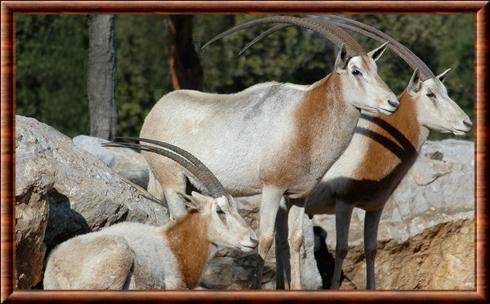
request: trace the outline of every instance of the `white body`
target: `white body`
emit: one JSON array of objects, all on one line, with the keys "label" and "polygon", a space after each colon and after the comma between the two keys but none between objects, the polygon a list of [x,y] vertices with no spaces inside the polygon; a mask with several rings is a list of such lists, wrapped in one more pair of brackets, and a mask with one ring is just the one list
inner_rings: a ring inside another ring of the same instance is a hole
[{"label": "white body", "polygon": [[[151,128],[146,122],[140,134],[145,137],[167,141],[184,148],[199,157],[221,181],[229,193],[234,196],[247,196],[261,193],[264,179],[276,168],[280,150],[284,154],[288,154],[287,147],[294,145],[295,135],[301,126],[295,124],[294,115],[301,100],[309,86],[303,86],[271,82],[257,85],[239,93],[228,95],[218,95],[186,90],[175,91],[163,97],[155,106],[145,121],[159,121],[159,128]],[[338,112],[344,119],[329,117],[338,125],[336,130],[329,130],[328,125],[317,133],[323,133],[344,130],[345,136],[318,136],[315,145],[315,154],[310,158],[318,160],[315,166],[311,166],[308,171],[301,174],[295,182],[288,185],[288,193],[300,196],[309,191],[316,183],[318,177],[323,175],[325,170],[346,147],[359,116],[359,111],[354,108],[350,109],[346,108]],[[171,161],[159,159],[158,164],[165,162],[174,165]],[[329,153],[323,155],[323,151],[328,149]]]},{"label": "white body", "polygon": [[[176,289],[185,287],[175,256],[169,248],[167,239],[162,232],[164,228],[136,223],[120,223],[97,232],[80,236],[63,243],[55,249],[49,258],[44,279],[44,289]],[[67,269],[71,272],[63,272],[70,275],[59,275],[58,269]],[[92,255],[96,247],[97,256]]]}]

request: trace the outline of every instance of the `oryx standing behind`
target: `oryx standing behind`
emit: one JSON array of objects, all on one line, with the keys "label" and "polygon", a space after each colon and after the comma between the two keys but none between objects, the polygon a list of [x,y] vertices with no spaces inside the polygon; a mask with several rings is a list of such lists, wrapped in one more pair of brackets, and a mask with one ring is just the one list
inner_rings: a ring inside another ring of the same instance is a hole
[{"label": "oryx standing behind", "polygon": [[336,215],[336,243],[335,264],[331,287],[338,288],[340,284],[342,264],[348,249],[348,235],[351,216],[354,206],[366,210],[364,228],[364,248],[367,267],[366,266],[367,289],[375,289],[375,258],[377,246],[377,238],[378,226],[384,206],[393,192],[416,160],[419,151],[429,134],[429,130],[463,135],[470,131],[472,124],[470,118],[448,95],[443,83],[449,69],[436,77],[425,63],[407,48],[389,36],[372,27],[350,19],[334,16],[328,18],[335,21],[340,27],[358,32],[379,41],[389,41],[391,49],[408,63],[415,71],[406,89],[400,96],[400,108],[394,115],[387,117],[363,113],[351,142],[343,154],[325,175],[306,201],[306,212],[310,215],[327,213]]},{"label": "oryx standing behind", "polygon": [[[324,78],[311,85],[299,85],[271,82],[256,85],[236,94],[223,95],[181,90],[170,93],[161,98],[145,119],[140,136],[172,143],[187,150],[203,161],[216,175],[229,193],[235,196],[244,196],[262,193],[260,216],[258,253],[262,260],[257,272],[260,279],[264,261],[273,242],[275,218],[284,195],[288,198],[301,198],[307,195],[348,145],[362,110],[390,115],[398,108],[399,103],[395,95],[378,75],[376,61],[385,50],[386,44],[368,53],[364,52],[359,44],[344,31],[332,24],[294,17],[279,16],[257,19],[220,34],[214,41],[234,31],[260,24],[277,23],[286,23],[310,29],[335,43],[340,49],[335,62],[335,70]],[[152,170],[149,191],[158,196],[156,185],[160,184],[172,215],[177,216],[185,211],[183,203],[177,193],[184,191],[188,180],[199,188],[198,182],[192,179],[182,167],[170,161],[144,154]],[[292,271],[299,271],[299,259],[292,262]],[[300,288],[299,282],[291,282],[292,288]],[[301,244],[302,240],[292,237],[291,242]],[[303,216],[298,216],[298,224],[301,228]]]}]

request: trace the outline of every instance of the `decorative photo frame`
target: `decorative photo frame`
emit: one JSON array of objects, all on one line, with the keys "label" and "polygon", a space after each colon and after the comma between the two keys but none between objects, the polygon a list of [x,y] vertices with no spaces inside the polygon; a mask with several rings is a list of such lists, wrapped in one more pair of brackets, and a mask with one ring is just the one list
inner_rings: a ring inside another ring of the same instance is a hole
[{"label": "decorative photo frame", "polygon": [[[488,79],[488,1],[408,1],[404,2],[370,1],[312,1],[306,2],[284,1],[150,1],[137,2],[123,1],[2,1],[1,6],[1,117],[1,233],[1,301],[15,302],[124,301],[140,302],[145,301],[235,301],[239,300],[254,301],[380,301],[465,301],[488,302],[488,237],[487,233],[488,221],[487,183],[488,157],[487,153],[488,139],[487,121],[488,103],[487,91]],[[53,14],[66,13],[77,14],[124,13],[141,14],[145,13],[174,14],[191,13],[195,14],[248,13],[262,14],[269,13],[294,14],[331,13],[428,13],[441,14],[462,13],[475,14],[475,117],[474,121],[475,135],[475,190],[476,206],[475,211],[476,227],[475,231],[476,251],[475,265],[476,289],[469,291],[330,291],[262,291],[135,291],[125,292],[103,291],[62,291],[20,290],[14,288],[15,280],[14,276],[15,212],[14,208],[15,184],[15,51],[15,14]]]}]

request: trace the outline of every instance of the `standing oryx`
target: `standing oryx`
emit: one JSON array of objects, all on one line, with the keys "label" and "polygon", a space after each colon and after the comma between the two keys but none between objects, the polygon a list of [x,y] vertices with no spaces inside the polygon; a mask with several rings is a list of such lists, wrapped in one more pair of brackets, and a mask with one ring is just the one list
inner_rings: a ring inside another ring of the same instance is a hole
[{"label": "standing oryx", "polygon": [[340,283],[342,263],[348,251],[348,233],[352,211],[355,206],[366,211],[364,227],[364,247],[367,266],[366,269],[367,289],[375,289],[375,274],[374,261],[376,253],[378,226],[384,205],[417,158],[418,152],[431,130],[458,135],[466,134],[471,128],[471,120],[448,95],[443,82],[449,69],[436,77],[425,63],[409,50],[391,37],[372,27],[356,21],[331,15],[328,19],[335,22],[341,27],[358,32],[379,41],[389,41],[391,49],[402,58],[415,70],[406,89],[400,96],[400,108],[394,115],[387,117],[363,113],[351,142],[343,154],[329,170],[307,199],[305,207],[308,215],[327,213],[336,215],[336,249],[334,274],[332,280],[332,288],[338,288]]},{"label": "standing oryx", "polygon": [[[262,18],[245,23],[216,37],[213,41],[237,30],[261,24],[286,23],[310,29],[336,44],[340,49],[335,62],[335,70],[324,78],[311,85],[298,85],[272,82],[255,85],[239,93],[224,95],[187,90],[181,90],[170,93],[161,98],[145,119],[140,136],[169,142],[181,147],[200,158],[219,178],[228,192],[236,197],[262,193],[260,216],[258,253],[261,259],[256,276],[261,277],[264,261],[273,241],[276,215],[284,196],[294,199],[306,196],[345,149],[351,139],[362,110],[390,115],[398,109],[399,103],[395,95],[377,73],[376,61],[386,49],[386,43],[366,54],[357,42],[345,32],[331,23],[286,16]],[[184,212],[183,201],[177,193],[185,190],[187,182],[197,183],[182,167],[170,161],[145,154],[152,171],[149,191],[158,196],[157,189],[160,184],[172,215],[176,216]],[[292,263],[292,272],[299,272],[299,256]],[[289,240],[295,244],[301,244],[301,239],[293,237]],[[299,282],[292,281],[291,287],[300,288]],[[303,216],[298,216],[298,224],[300,228]],[[257,288],[259,282],[254,282]]]}]

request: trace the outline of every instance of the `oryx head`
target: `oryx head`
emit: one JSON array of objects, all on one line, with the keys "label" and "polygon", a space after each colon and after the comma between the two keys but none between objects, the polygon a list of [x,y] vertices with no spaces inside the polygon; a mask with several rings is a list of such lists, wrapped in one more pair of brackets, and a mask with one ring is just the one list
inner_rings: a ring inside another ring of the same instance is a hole
[{"label": "oryx head", "polygon": [[415,70],[407,88],[407,94],[416,101],[417,114],[419,123],[429,128],[443,132],[450,132],[457,135],[462,135],[467,133],[471,128],[472,124],[470,119],[454,101],[448,96],[447,91],[443,83],[449,71],[448,69],[436,77],[431,69],[415,54],[402,44],[385,33],[371,26],[348,18],[337,16],[325,16],[328,20],[334,22],[341,28],[357,32],[378,41],[390,41],[389,48]]},{"label": "oryx head", "polygon": [[226,195],[216,198],[195,192],[190,195],[184,195],[186,200],[186,204],[190,210],[196,210],[208,219],[208,241],[218,246],[229,247],[239,249],[242,251],[247,252],[254,250],[258,243],[255,234],[240,215],[236,209],[231,196]]},{"label": "oryx head", "polygon": [[248,252],[254,249],[258,244],[257,238],[255,233],[252,229],[239,214],[235,203],[232,197],[226,193],[223,186],[213,173],[198,159],[187,151],[173,145],[163,142],[150,139],[140,138],[126,138],[126,139],[149,143],[152,145],[123,142],[111,143],[104,145],[106,146],[136,148],[145,151],[165,156],[177,162],[196,178],[197,181],[207,190],[208,194],[201,194],[193,191],[191,195],[179,193],[183,198],[186,204],[193,212],[198,212],[208,220],[208,241],[216,245],[235,248]]},{"label": "oryx head", "polygon": [[452,133],[456,135],[463,135],[471,130],[472,122],[466,113],[448,96],[446,88],[443,83],[450,69],[448,69],[436,77],[429,78],[424,81],[421,80],[419,71],[417,68],[413,74],[407,87],[407,93],[416,104],[417,114],[417,118],[420,124],[430,129],[445,133]]},{"label": "oryx head", "polygon": [[382,45],[366,54],[362,54],[355,56],[348,56],[345,48],[343,45],[338,53],[335,63],[335,71],[339,76],[342,83],[343,96],[348,103],[357,108],[371,112],[378,112],[382,114],[389,115],[396,111],[399,105],[399,101],[395,95],[378,74],[376,62],[386,49],[388,42],[382,43]]},{"label": "oryx head", "polygon": [[368,53],[364,52],[361,46],[347,33],[333,23],[328,21],[318,21],[311,19],[301,18],[289,16],[277,16],[257,19],[236,26],[216,36],[201,47],[204,48],[213,42],[237,31],[259,25],[263,24],[276,23],[277,25],[264,32],[247,45],[240,53],[261,39],[287,26],[296,25],[311,30],[337,45],[340,49],[335,62],[335,72],[339,76],[340,80],[339,86],[342,92],[345,102],[357,108],[372,112],[378,112],[387,115],[389,115],[396,111],[399,105],[397,97],[381,78],[378,76],[376,61],[383,53],[386,48],[387,43],[382,44],[381,46]]}]

